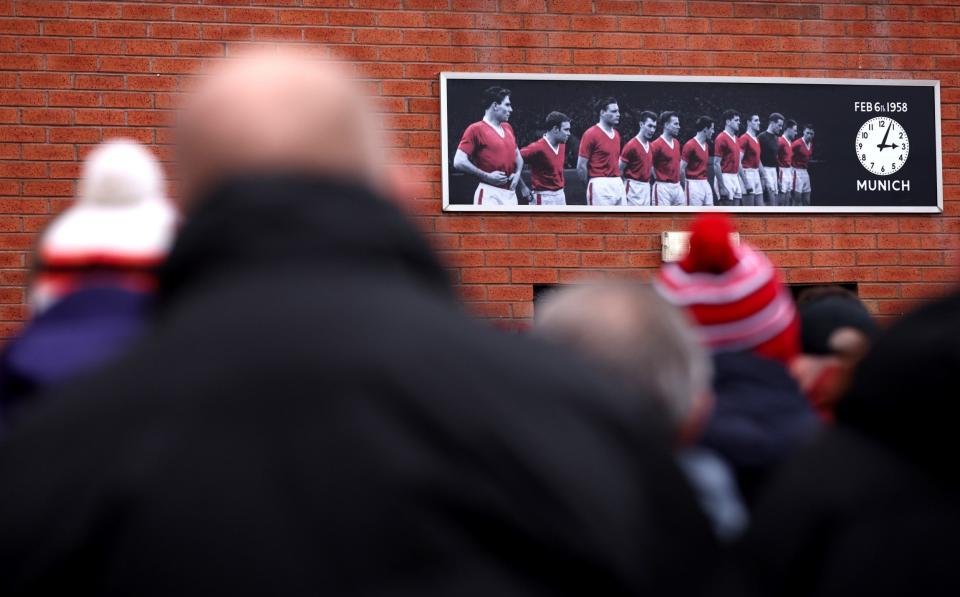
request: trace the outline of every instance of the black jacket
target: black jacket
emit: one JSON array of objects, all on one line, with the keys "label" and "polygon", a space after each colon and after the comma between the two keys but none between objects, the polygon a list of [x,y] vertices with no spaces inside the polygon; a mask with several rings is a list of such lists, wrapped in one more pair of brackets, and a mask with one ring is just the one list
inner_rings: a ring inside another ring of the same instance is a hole
[{"label": "black jacket", "polygon": [[[956,565],[960,547],[960,479],[954,450],[960,380],[960,293],[918,308],[888,329],[857,368],[851,388],[838,404],[837,422],[783,470],[762,499],[744,549],[742,573],[757,595],[838,597],[852,595],[881,597],[905,595],[950,596],[960,595],[960,568]],[[740,596],[751,594],[741,588],[734,593]]]},{"label": "black jacket", "polygon": [[781,363],[749,352],[715,354],[713,358],[715,371],[713,386],[716,400],[713,412],[707,422],[700,443],[714,450],[730,463],[734,470],[741,490],[748,503],[752,505],[770,474],[817,430],[818,423],[811,407],[796,383]]},{"label": "black jacket", "polygon": [[0,450],[0,591],[2,595],[76,593],[139,595],[549,595],[688,594],[696,588],[713,551],[708,528],[671,457],[666,435],[633,400],[625,400],[555,349],[474,323],[461,313],[433,256],[397,211],[364,191],[302,178],[239,180],[200,204],[182,231],[162,276],[156,327],[123,360],[45,401]]}]

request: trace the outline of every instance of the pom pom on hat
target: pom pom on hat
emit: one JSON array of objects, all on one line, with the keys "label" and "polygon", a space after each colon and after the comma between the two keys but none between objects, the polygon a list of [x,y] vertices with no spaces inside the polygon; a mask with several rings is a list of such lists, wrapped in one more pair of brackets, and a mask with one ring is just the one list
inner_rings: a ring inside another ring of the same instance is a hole
[{"label": "pom pom on hat", "polygon": [[90,280],[94,271],[98,281],[104,280],[104,272],[111,272],[114,279],[137,280],[136,287],[151,286],[152,272],[166,257],[172,243],[178,218],[175,208],[164,196],[162,171],[155,158],[145,147],[132,140],[116,139],[101,144],[86,158],[78,186],[78,197],[74,204],[53,220],[40,237],[38,248],[39,275],[31,291],[31,301],[36,311],[41,310],[66,293]]},{"label": "pom pom on hat", "polygon": [[101,145],[92,152],[84,163],[77,201],[52,222],[42,235],[39,248],[41,261],[46,265],[54,267],[131,264],[142,266],[157,265],[166,255],[172,242],[177,215],[171,203],[164,197],[162,172],[155,158],[140,144],[127,140],[112,140]]},{"label": "pom pom on hat", "polygon": [[788,364],[799,352],[799,324],[792,297],[780,281],[773,265],[767,257],[746,245],[736,246],[729,240],[734,228],[729,218],[722,214],[702,214],[691,225],[690,250],[681,262],[664,264],[654,282],[655,288],[671,303],[688,310],[698,325],[698,331],[704,344],[717,353],[749,350]]},{"label": "pom pom on hat", "polygon": [[723,214],[705,214],[695,220],[691,226],[690,249],[680,265],[686,272],[701,272],[719,274],[728,270],[737,264],[738,258],[729,236],[735,231],[729,218]]}]

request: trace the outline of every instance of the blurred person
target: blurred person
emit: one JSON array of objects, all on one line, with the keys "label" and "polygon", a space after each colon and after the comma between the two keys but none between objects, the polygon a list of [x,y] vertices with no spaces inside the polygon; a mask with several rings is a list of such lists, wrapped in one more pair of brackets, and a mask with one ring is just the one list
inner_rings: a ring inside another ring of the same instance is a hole
[{"label": "blurred person", "polygon": [[175,207],[165,198],[163,173],[152,153],[134,141],[119,139],[99,144],[84,161],[76,201],[49,224],[39,237],[31,281],[28,288],[31,318],[0,355],[0,416],[11,425],[19,410],[27,405],[27,398],[114,358],[140,333],[145,324],[156,283],[156,268],[162,263],[172,242],[177,218]]},{"label": "blurred person", "polygon": [[685,205],[690,206],[713,206],[714,202],[713,191],[707,179],[707,170],[710,159],[708,146],[715,132],[715,123],[713,119],[707,116],[702,116],[697,119],[695,126],[697,133],[683,145],[681,153],[680,178],[681,184],[685,189]]},{"label": "blurred person", "polygon": [[[712,368],[710,359],[684,315],[647,286],[631,281],[606,281],[586,285],[564,288],[547,295],[537,309],[534,331],[544,338],[577,350],[612,381],[619,382],[628,393],[639,401],[646,401],[665,412],[676,434],[679,461],[696,491],[719,539],[729,541],[739,536],[746,526],[747,516],[729,466],[710,450],[695,444],[713,402],[711,387]],[[588,310],[582,309],[585,304],[593,306]]]},{"label": "blurred person", "polygon": [[656,125],[657,115],[650,111],[644,111],[639,115],[640,129],[635,137],[629,140],[624,146],[621,153],[619,165],[621,175],[624,179],[625,185],[625,205],[632,206],[649,206],[651,202],[651,183],[653,176],[653,165],[650,145],[656,135]]},{"label": "blurred person", "polygon": [[845,392],[857,364],[864,357],[879,333],[879,329],[872,316],[856,294],[839,286],[810,288],[798,296],[798,307],[801,324],[801,353],[790,365],[791,372],[810,401],[821,420],[828,423],[833,421],[835,406],[841,395]]},{"label": "blurred person", "polygon": [[956,373],[960,366],[960,295],[954,294],[909,313],[883,333],[856,370],[851,387],[836,407],[837,422],[785,467],[762,500],[745,546],[741,570],[746,582],[730,594],[825,597],[857,595],[884,597],[911,595],[942,597],[960,594],[960,580],[955,557],[960,551],[960,480],[954,454],[954,433],[958,412],[956,396],[960,390]]},{"label": "blurred person", "polygon": [[799,323],[794,303],[773,265],[766,256],[745,244],[735,245],[729,236],[735,231],[729,218],[722,214],[702,214],[692,223],[689,252],[681,261],[664,264],[655,281],[655,288],[671,303],[687,310],[696,322],[701,342],[713,352],[715,408],[704,429],[700,443],[715,450],[734,467],[739,486],[748,504],[752,506],[763,486],[778,466],[816,431],[819,422],[787,368],[799,353]]},{"label": "blurred person", "polygon": [[334,65],[283,52],[230,60],[205,79],[182,116],[177,132],[185,220],[160,278],[155,327],[124,359],[48,398],[0,448],[0,593],[6,595],[66,593],[117,595],[223,594],[240,595],[573,595],[694,594],[704,580],[689,573],[690,561],[710,539],[671,454],[667,433],[632,400],[558,350],[524,337],[506,335],[466,317],[427,242],[383,195],[388,183],[377,149],[382,146],[355,83]]},{"label": "blurred person", "polygon": [[609,97],[600,101],[597,105],[599,116],[599,122],[585,131],[581,139],[578,156],[577,171],[581,180],[587,184],[587,205],[611,206],[624,204],[624,183],[620,177],[619,160],[621,149],[621,139],[616,127],[620,120],[619,104],[615,98]]},{"label": "blurred person", "polygon": [[456,150],[453,162],[454,169],[477,177],[479,181],[473,200],[474,205],[518,205],[516,189],[519,182],[523,163],[514,132],[508,121],[513,110],[509,89],[493,86],[485,90],[482,99],[485,111],[483,118],[467,127]]},{"label": "blurred person", "polygon": [[530,164],[532,193],[520,180],[521,193],[528,198],[529,204],[561,206],[566,205],[564,186],[564,163],[566,152],[566,143],[571,133],[571,120],[569,116],[557,111],[552,111],[547,116],[545,122],[547,130],[541,138],[529,144],[521,150],[521,156],[526,164]]}]

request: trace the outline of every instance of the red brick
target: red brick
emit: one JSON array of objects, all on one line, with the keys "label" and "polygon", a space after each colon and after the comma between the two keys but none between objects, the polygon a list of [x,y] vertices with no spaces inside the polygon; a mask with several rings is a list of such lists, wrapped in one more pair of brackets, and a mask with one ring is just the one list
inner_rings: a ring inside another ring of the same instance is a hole
[{"label": "red brick", "polygon": [[[0,141],[7,142],[42,142],[46,141],[46,129],[42,127],[14,126],[0,126]],[[0,190],[0,195],[5,194]]]},{"label": "red brick", "polygon": [[509,238],[509,247],[512,249],[555,249],[557,246],[557,239],[555,235],[549,234],[512,234]]},{"label": "red brick", "polygon": [[23,196],[58,197],[69,197],[73,195],[73,181],[25,181],[23,185]]},{"label": "red brick", "polygon": [[506,283],[510,282],[510,270],[506,268],[477,267],[473,268],[463,268],[461,271],[461,282],[468,283],[487,284]]},{"label": "red brick", "polygon": [[557,248],[561,249],[584,250],[601,250],[603,247],[603,237],[599,235],[559,235],[557,238]]},{"label": "red brick", "polygon": [[589,2],[584,2],[581,0],[547,0],[547,6],[548,12],[565,14],[574,13],[589,13],[593,12],[593,8]]},{"label": "red brick", "polygon": [[51,91],[48,95],[48,105],[52,107],[57,106],[98,107],[101,102],[99,93],[90,91]]},{"label": "red brick", "polygon": [[147,24],[143,23],[119,22],[98,22],[96,30],[98,37],[147,37]]},{"label": "red brick", "polygon": [[533,287],[530,285],[493,285],[487,287],[487,299],[493,301],[529,301],[533,299]]},{"label": "red brick", "polygon": [[197,24],[181,23],[152,23],[150,26],[150,36],[158,38],[183,39],[200,39],[202,30],[201,25]]},{"label": "red brick", "polygon": [[255,23],[266,24],[278,22],[278,12],[276,9],[260,8],[227,8],[225,14],[225,21],[233,23]]},{"label": "red brick", "polygon": [[16,35],[31,34],[36,34],[40,33],[39,21],[28,19],[0,19],[0,34],[12,34]]},{"label": "red brick", "polygon": [[5,90],[0,92],[0,105],[27,106],[42,106],[46,104],[45,93],[41,91],[27,91]]},{"label": "red brick", "polygon": [[157,21],[164,20],[170,20],[173,15],[173,11],[170,7],[146,5],[147,4],[131,4],[122,6],[122,18],[136,20],[153,20]]},{"label": "red brick", "polygon": [[877,268],[877,280],[884,282],[898,282],[917,281],[922,280],[921,269],[917,267],[909,267],[883,266]]},{"label": "red brick", "polygon": [[[855,264],[855,254],[850,252],[842,251],[817,251],[812,253],[810,265],[815,267],[834,266],[851,266]],[[778,265],[784,266],[787,264],[778,263]],[[794,264],[797,265],[808,265],[806,264]]]},{"label": "red brick", "polygon": [[27,53],[66,53],[70,51],[70,40],[68,39],[53,37],[40,38],[26,37],[19,38],[19,51]]},{"label": "red brick", "polygon": [[101,129],[95,128],[51,128],[49,134],[50,138],[49,141],[53,143],[97,143],[102,140]]},{"label": "red brick", "polygon": [[43,31],[44,35],[79,36],[90,36],[94,35],[95,29],[95,23],[91,21],[46,21],[43,25]]},{"label": "red brick", "polygon": [[124,84],[124,80],[122,76],[97,75],[76,75],[75,88],[80,89],[103,89],[118,90],[123,88]]},{"label": "red brick", "polygon": [[73,145],[44,144],[40,145],[30,144],[24,144],[22,148],[23,151],[22,156],[24,160],[49,161],[67,161],[76,159],[76,153]]},{"label": "red brick", "polygon": [[[224,8],[203,6],[179,6],[174,8],[174,18],[178,21],[197,21],[207,23],[219,21],[223,21],[225,17],[225,12]],[[293,13],[297,11],[286,10],[281,13]]]},{"label": "red brick", "polygon": [[144,58],[112,57],[102,56],[99,59],[99,70],[102,72],[112,72],[131,73],[146,72],[149,67],[149,60]]},{"label": "red brick", "polygon": [[515,284],[541,284],[558,283],[558,274],[555,269],[541,268],[514,268],[510,270],[510,281]]},{"label": "red brick", "polygon": [[833,237],[826,235],[806,234],[808,235],[792,236],[788,238],[788,245],[790,249],[829,249],[833,247]]},{"label": "red brick", "polygon": [[39,108],[35,109],[25,109],[21,110],[21,116],[23,124],[49,124],[60,125],[71,124],[73,120],[73,111],[65,109],[52,109]]},{"label": "red brick", "polygon": [[835,238],[834,247],[838,249],[873,249],[876,245],[876,236],[871,234],[858,234],[854,235],[848,235],[838,236]]},{"label": "red brick", "polygon": [[899,263],[899,254],[897,251],[861,250],[850,254],[855,255],[857,265],[895,265]]},{"label": "red brick", "polygon": [[16,4],[16,14],[19,16],[30,16],[50,18],[61,17],[68,17],[68,2],[58,1],[24,0],[19,0]]}]

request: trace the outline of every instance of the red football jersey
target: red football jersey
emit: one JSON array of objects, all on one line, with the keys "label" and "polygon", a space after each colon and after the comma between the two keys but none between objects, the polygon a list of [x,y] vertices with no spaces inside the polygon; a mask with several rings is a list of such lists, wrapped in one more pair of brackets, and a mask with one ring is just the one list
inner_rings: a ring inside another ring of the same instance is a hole
[{"label": "red football jersey", "polygon": [[793,142],[791,147],[792,155],[792,163],[794,167],[803,169],[807,168],[812,155],[813,147],[812,142],[808,147],[801,137]]},{"label": "red football jersey", "polygon": [[707,149],[705,145],[701,145],[699,141],[694,137],[687,141],[682,150],[682,158],[686,163],[685,175],[688,179],[699,180],[707,178],[707,163],[709,156]]},{"label": "red football jersey", "polygon": [[560,143],[555,151],[546,138],[542,137],[520,150],[525,163],[530,164],[533,189],[554,191],[564,188],[564,170],[565,144]]},{"label": "red football jersey", "polygon": [[742,163],[743,167],[752,169],[759,168],[760,162],[760,147],[758,139],[749,133],[745,133],[738,138],[738,144],[743,156]]},{"label": "red football jersey", "polygon": [[720,158],[721,172],[724,173],[735,174],[739,172],[740,164],[740,148],[735,137],[725,130],[716,137],[714,151],[716,156]]},{"label": "red football jersey", "polygon": [[782,168],[791,167],[792,163],[792,153],[791,142],[786,139],[785,137],[781,136],[778,141],[778,151],[777,158],[778,166]]},{"label": "red football jersey", "polygon": [[651,151],[654,170],[657,181],[679,183],[680,151],[680,143],[678,139],[672,139],[672,146],[666,142],[667,141],[661,136],[651,143]]},{"label": "red football jersey", "polygon": [[626,144],[621,152],[620,161],[625,164],[624,176],[629,179],[645,182],[649,182],[652,165],[652,153],[650,144],[645,148],[638,138],[633,137]]},{"label": "red football jersey", "polygon": [[612,139],[599,125],[594,125],[584,132],[579,149],[579,156],[588,160],[587,167],[589,178],[602,177],[619,177],[620,135],[615,129]]},{"label": "red football jersey", "polygon": [[[476,167],[485,172],[502,171],[509,177],[515,172],[517,145],[513,130],[508,123],[502,123],[503,137],[489,124],[481,120],[470,125],[465,131],[458,146],[469,158]],[[509,182],[501,187],[509,189]]]}]

